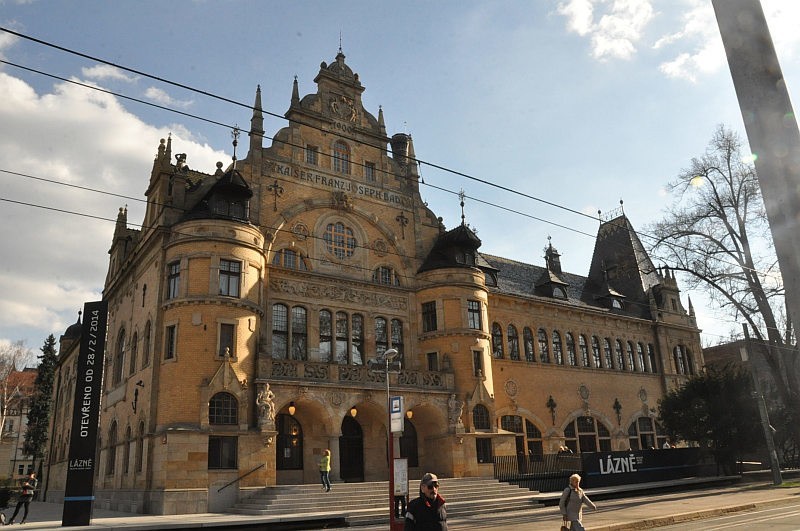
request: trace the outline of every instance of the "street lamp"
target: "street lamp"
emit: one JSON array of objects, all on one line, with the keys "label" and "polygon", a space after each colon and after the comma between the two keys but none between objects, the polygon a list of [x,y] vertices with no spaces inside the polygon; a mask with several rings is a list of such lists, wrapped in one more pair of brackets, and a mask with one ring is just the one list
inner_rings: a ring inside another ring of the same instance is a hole
[{"label": "street lamp", "polygon": [[[388,349],[383,353],[382,368],[385,372],[387,400],[387,437],[389,464],[389,503],[390,531],[397,529],[402,529],[402,524],[395,523],[394,476],[394,462],[393,439],[391,428],[391,401],[389,375],[390,367],[391,362],[400,354],[397,349]],[[377,363],[372,366],[377,370]]]}]

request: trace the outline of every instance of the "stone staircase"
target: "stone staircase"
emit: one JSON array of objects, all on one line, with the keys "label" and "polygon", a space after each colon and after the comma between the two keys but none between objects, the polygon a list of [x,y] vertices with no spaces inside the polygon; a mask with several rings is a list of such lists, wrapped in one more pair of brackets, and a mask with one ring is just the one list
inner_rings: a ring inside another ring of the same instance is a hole
[{"label": "stone staircase", "polygon": [[[361,483],[336,483],[328,494],[318,485],[284,485],[264,488],[237,503],[228,512],[242,514],[297,518],[304,515],[310,520],[329,518],[343,518],[351,526],[388,522],[388,482],[365,482]],[[482,513],[499,513],[543,506],[534,499],[536,492],[490,478],[440,478],[440,493],[447,501],[448,519],[469,516]],[[412,499],[418,495],[419,480],[408,483]]]}]

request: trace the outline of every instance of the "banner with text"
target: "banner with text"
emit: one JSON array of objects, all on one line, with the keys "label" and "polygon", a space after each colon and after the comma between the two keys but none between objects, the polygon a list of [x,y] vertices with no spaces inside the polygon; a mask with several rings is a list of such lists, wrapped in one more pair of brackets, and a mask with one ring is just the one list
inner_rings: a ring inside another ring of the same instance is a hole
[{"label": "banner with text", "polygon": [[108,309],[108,301],[85,302],[77,370],[67,473],[62,519],[62,526],[89,526],[94,496],[94,486],[93,481],[97,463],[95,462],[100,406]]}]

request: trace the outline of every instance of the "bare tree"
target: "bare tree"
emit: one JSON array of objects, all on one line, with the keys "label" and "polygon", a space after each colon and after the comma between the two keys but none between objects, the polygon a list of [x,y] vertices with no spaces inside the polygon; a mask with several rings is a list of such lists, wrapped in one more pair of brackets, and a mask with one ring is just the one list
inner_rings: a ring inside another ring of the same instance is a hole
[{"label": "bare tree", "polygon": [[[705,290],[720,310],[729,314],[735,320],[748,322],[755,338],[765,344],[766,356],[779,397],[790,410],[800,411],[799,389],[793,331],[786,310],[786,294],[773,247],[759,185],[753,164],[742,156],[743,140],[734,132],[719,125],[703,157],[692,159],[690,166],[679,174],[668,186],[676,199],[663,219],[647,228],[656,237],[650,251],[659,256],[675,269],[688,273],[687,287]],[[795,441],[800,441],[800,427],[794,422]]]},{"label": "bare tree", "polygon": [[20,370],[36,359],[32,350],[26,346],[24,340],[19,340],[12,343],[0,343],[0,434],[4,433],[6,419],[9,407],[14,398],[20,391],[12,387],[9,380],[9,376],[15,371]]}]

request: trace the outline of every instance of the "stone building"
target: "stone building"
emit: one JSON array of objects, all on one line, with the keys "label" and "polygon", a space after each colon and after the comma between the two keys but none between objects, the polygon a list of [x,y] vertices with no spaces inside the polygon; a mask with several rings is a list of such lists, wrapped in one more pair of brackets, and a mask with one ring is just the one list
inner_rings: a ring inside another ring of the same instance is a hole
[{"label": "stone building", "polygon": [[[173,151],[171,139],[161,141],[146,188],[147,208],[141,231],[127,227],[127,211],[121,208],[111,246],[104,296],[110,303],[96,496],[102,507],[164,514],[220,510],[233,504],[239,491],[271,485],[318,482],[317,462],[325,448],[332,451],[333,481],[385,480],[388,476],[386,371],[371,368],[387,349],[398,350],[402,368],[388,374],[391,394],[403,396],[407,412],[403,433],[394,440],[395,455],[407,458],[410,478],[431,470],[443,476],[492,476],[494,456],[550,454],[564,444],[579,452],[657,445],[655,409],[659,397],[703,364],[694,312],[684,310],[674,275],[655,268],[622,211],[601,223],[588,277],[563,272],[558,251],[548,243],[542,265],[530,265],[479,252],[481,241],[463,220],[449,231],[423,200],[412,139],[406,134],[387,135],[382,109],[374,116],[362,106],[363,85],[340,51],[331,64],[321,63],[315,92],[301,97],[296,79],[285,116],[289,124],[275,133],[266,147],[260,88],[256,91],[246,156],[226,167],[207,173]],[[70,410],[55,416],[49,492],[55,502],[62,495]],[[60,392],[73,392],[75,368],[68,353],[58,367]]]}]

